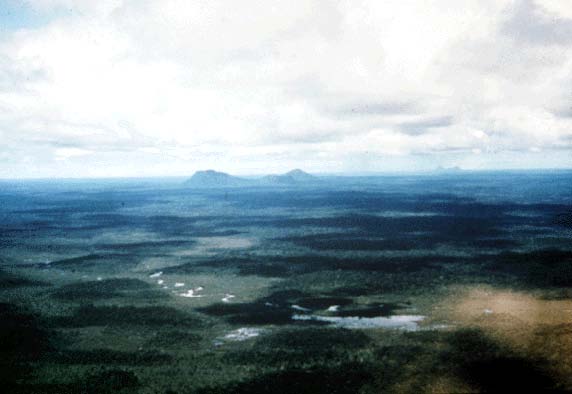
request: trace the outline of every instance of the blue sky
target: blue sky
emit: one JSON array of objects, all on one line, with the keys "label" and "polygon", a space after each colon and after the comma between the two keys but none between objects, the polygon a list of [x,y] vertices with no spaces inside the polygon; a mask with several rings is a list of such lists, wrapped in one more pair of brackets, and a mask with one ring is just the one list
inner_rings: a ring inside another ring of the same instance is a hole
[{"label": "blue sky", "polygon": [[44,26],[57,15],[56,9],[51,11],[34,8],[24,1],[12,0],[0,0],[0,31],[4,33],[9,33],[19,29],[28,28],[38,28]]},{"label": "blue sky", "polygon": [[290,4],[279,0],[209,1],[161,0],[0,0],[0,178],[39,177],[93,177],[187,175],[201,169],[212,168],[236,174],[278,173],[294,168],[323,173],[426,171],[440,166],[473,169],[572,168],[572,3],[559,0],[335,0],[315,0]]}]

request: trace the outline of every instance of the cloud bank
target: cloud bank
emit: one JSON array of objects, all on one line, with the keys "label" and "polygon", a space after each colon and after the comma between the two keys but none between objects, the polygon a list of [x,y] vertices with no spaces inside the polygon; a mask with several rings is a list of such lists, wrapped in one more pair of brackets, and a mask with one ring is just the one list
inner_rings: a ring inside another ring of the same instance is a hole
[{"label": "cloud bank", "polygon": [[[316,172],[419,170],[450,165],[472,168],[572,167],[572,3],[555,0],[372,0],[287,2],[272,0],[221,1],[145,0],[25,0],[26,13],[0,36],[0,177],[182,175],[210,167],[238,174],[278,172],[297,166]],[[41,23],[29,20],[31,15],[40,16]]]}]

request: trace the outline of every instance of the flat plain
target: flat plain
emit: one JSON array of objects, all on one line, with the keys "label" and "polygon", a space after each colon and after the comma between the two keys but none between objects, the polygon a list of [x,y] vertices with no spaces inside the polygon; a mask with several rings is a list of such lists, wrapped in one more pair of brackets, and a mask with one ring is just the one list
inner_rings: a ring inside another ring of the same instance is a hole
[{"label": "flat plain", "polygon": [[0,368],[5,387],[15,393],[367,393],[572,391],[572,172],[562,171],[530,172],[466,172],[446,174],[363,177],[325,177],[315,184],[216,188],[191,188],[180,179],[0,181]]}]

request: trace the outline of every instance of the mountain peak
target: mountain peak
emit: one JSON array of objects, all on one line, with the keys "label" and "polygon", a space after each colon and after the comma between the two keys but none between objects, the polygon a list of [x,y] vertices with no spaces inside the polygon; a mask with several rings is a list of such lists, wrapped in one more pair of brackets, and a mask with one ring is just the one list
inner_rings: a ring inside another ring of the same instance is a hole
[{"label": "mountain peak", "polygon": [[298,181],[309,181],[315,179],[316,177],[300,169],[294,169],[283,175],[291,177],[295,180]]},{"label": "mountain peak", "polygon": [[203,188],[235,187],[248,186],[267,186],[269,185],[284,186],[309,185],[319,179],[299,169],[295,169],[283,174],[266,176],[258,180],[252,179],[246,179],[230,175],[226,173],[210,169],[195,172],[192,177],[185,182],[185,184],[192,187]]},{"label": "mountain peak", "polygon": [[194,175],[192,176],[205,176],[203,175],[212,176],[230,176],[229,174],[222,172],[217,171],[210,169],[206,170],[204,170],[196,171]]},{"label": "mountain peak", "polygon": [[269,175],[262,178],[262,181],[267,184],[284,185],[295,185],[304,183],[308,183],[313,181],[317,178],[299,169],[294,169],[284,174],[274,175]]},{"label": "mountain peak", "polygon": [[284,175],[311,175],[306,172],[300,169],[294,169],[289,171]]},{"label": "mountain peak", "polygon": [[226,173],[213,170],[209,169],[195,172],[191,178],[185,183],[188,185],[198,187],[226,187],[241,186],[248,182],[247,180],[230,175]]}]

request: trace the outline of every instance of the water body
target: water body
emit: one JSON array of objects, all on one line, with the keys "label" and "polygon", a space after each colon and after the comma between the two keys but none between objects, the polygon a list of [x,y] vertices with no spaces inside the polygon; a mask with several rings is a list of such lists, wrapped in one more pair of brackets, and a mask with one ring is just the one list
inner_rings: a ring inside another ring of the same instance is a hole
[{"label": "water body", "polygon": [[292,320],[305,321],[325,322],[337,327],[352,329],[367,329],[378,328],[393,329],[409,331],[416,331],[419,327],[419,323],[425,319],[425,316],[419,315],[398,315],[387,317],[371,317],[373,318],[355,317],[322,316],[312,315],[299,315],[297,314],[292,316]]}]

